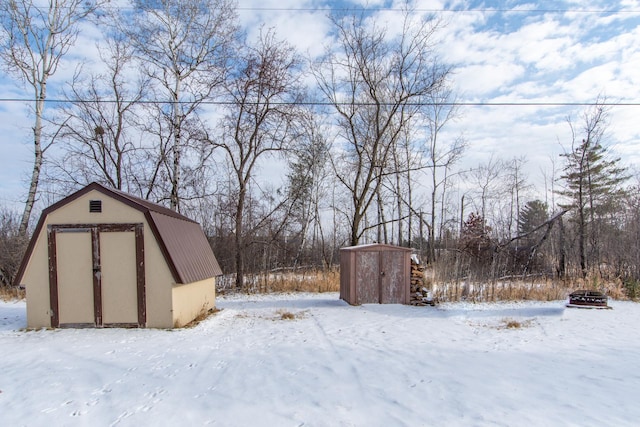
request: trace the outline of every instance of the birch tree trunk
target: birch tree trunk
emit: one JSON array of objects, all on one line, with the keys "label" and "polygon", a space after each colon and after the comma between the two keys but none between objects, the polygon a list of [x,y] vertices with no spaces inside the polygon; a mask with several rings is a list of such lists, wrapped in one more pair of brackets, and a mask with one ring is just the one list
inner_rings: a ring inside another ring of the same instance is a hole
[{"label": "birch tree trunk", "polygon": [[18,231],[22,236],[26,235],[32,211],[36,200],[45,151],[51,145],[43,143],[43,120],[47,91],[47,83],[49,78],[54,75],[61,59],[74,44],[78,33],[78,23],[98,8],[104,1],[70,0],[50,0],[47,7],[35,3],[31,0],[3,0],[0,4],[0,56],[7,71],[21,79],[34,91],[34,109],[35,121],[33,129],[34,160],[29,189]]},{"label": "birch tree trunk", "polygon": [[44,153],[41,142],[42,134],[42,116],[44,108],[44,104],[45,96],[43,87],[42,96],[37,99],[35,113],[35,125],[33,129],[34,143],[34,161],[28,193],[19,227],[19,233],[22,237],[26,235],[31,215],[36,198],[39,181],[44,157]]}]

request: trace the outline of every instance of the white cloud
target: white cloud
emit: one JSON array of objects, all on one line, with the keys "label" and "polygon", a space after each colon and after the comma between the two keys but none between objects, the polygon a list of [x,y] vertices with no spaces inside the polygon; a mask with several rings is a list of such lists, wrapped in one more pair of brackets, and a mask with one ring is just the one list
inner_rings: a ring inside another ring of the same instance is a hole
[{"label": "white cloud", "polygon": [[598,95],[606,92],[608,84],[615,80],[617,64],[610,62],[589,68],[582,72],[573,79],[566,81],[562,85],[558,85],[568,97],[567,101],[580,102],[594,101]]},{"label": "white cloud", "polygon": [[241,8],[239,15],[241,26],[246,30],[250,40],[255,40],[258,36],[261,27],[275,28],[277,36],[288,41],[301,53],[314,56],[321,54],[329,29],[328,12],[324,9],[316,9],[312,1],[288,1],[268,0],[264,1],[246,0],[238,4]]},{"label": "white cloud", "polygon": [[474,99],[486,97],[497,91],[502,91],[507,89],[507,85],[522,76],[525,70],[521,65],[505,62],[494,64],[481,64],[458,68],[455,75],[455,87],[461,91]]},{"label": "white cloud", "polygon": [[[418,14],[428,15],[436,9],[467,9],[466,11],[441,13],[445,25],[435,36],[438,41],[436,49],[445,61],[455,66],[453,85],[461,101],[507,102],[593,102],[599,94],[614,102],[638,102],[640,94],[640,4],[634,0],[622,0],[616,8],[628,12],[610,13],[587,12],[614,7],[608,1],[596,1],[586,4],[582,1],[554,2],[549,6],[534,2],[510,1],[494,10],[488,5],[464,0],[444,1],[415,0],[414,5]],[[559,148],[558,140],[565,141],[568,128],[564,118],[570,114],[577,116],[583,107],[531,106],[497,107],[465,107],[462,119],[450,125],[446,132],[452,138],[463,133],[471,143],[466,161],[475,162],[491,153],[507,158],[523,155],[528,157],[532,176],[549,163],[549,156],[557,156]],[[335,2],[312,0],[239,0],[241,25],[254,40],[261,25],[275,28],[278,37],[290,41],[302,54],[319,55],[330,40],[330,26],[327,7],[361,7],[378,8],[389,4],[400,9],[402,1],[358,0]],[[31,124],[23,105],[4,103],[0,107],[0,180],[3,184],[0,193],[1,203],[30,169],[29,133]],[[638,162],[640,131],[636,125],[640,107],[614,107],[611,113],[611,143],[627,162]],[[96,41],[100,38],[100,28],[85,25],[77,44],[51,82],[51,94],[72,75],[78,60],[97,63]],[[0,77],[0,94],[6,97],[29,97],[22,88],[6,78]],[[389,24],[389,35],[396,33],[402,18],[400,12],[387,10],[379,13],[380,22]],[[569,12],[530,12],[536,9],[564,10]],[[514,12],[503,11],[511,6]]]}]

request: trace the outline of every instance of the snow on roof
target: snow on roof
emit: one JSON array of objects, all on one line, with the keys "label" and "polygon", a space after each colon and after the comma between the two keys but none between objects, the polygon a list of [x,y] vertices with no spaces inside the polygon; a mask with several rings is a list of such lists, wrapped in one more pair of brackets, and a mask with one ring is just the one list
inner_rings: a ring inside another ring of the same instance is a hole
[{"label": "snow on roof", "polygon": [[346,251],[369,250],[377,250],[384,249],[393,250],[408,251],[412,251],[412,248],[403,247],[389,244],[375,243],[368,244],[364,244],[353,246],[344,247],[339,250]]}]

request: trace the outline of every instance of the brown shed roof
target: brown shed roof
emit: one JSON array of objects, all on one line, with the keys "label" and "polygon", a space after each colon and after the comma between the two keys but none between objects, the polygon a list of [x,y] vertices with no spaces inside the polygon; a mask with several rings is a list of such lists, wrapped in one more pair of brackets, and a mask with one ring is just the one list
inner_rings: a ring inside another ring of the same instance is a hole
[{"label": "brown shed roof", "polygon": [[95,190],[122,202],[133,208],[143,212],[159,245],[176,282],[184,284],[202,280],[223,274],[205,235],[199,224],[185,216],[165,207],[114,189],[109,188],[94,182],[43,210],[15,280],[16,285],[20,283],[27,263],[35,246],[35,242],[42,229],[46,216],[50,213],[91,191]]}]

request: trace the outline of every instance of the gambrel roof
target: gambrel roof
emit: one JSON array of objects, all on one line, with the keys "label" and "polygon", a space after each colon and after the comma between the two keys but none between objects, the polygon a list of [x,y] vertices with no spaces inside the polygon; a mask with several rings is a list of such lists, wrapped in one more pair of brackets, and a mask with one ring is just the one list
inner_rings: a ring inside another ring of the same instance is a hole
[{"label": "gambrel roof", "polygon": [[46,219],[47,215],[86,194],[94,190],[123,203],[143,213],[161,250],[176,283],[186,284],[221,275],[222,272],[205,234],[199,224],[185,216],[165,207],[131,195],[121,191],[109,188],[94,182],[43,210],[15,280],[16,285],[20,283],[27,264]]}]

